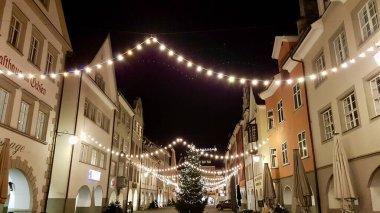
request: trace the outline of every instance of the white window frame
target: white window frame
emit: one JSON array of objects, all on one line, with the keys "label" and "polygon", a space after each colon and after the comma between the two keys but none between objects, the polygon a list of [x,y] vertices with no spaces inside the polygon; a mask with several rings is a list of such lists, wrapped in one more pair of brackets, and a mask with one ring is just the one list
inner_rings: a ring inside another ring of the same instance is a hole
[{"label": "white window frame", "polygon": [[308,156],[308,149],[306,141],[306,131],[301,131],[303,132],[298,133],[297,137],[298,141],[298,146],[301,159],[307,158]]},{"label": "white window frame", "polygon": [[98,151],[95,149],[91,149],[91,159],[90,164],[96,166],[97,166],[97,159]]},{"label": "white window frame", "polygon": [[31,39],[29,55],[29,62],[30,60],[33,64],[37,65],[38,56],[39,52],[39,48],[40,42],[35,36],[32,36]]},{"label": "white window frame", "polygon": [[281,144],[281,148],[282,156],[283,157],[282,160],[283,166],[289,165],[289,160],[288,151],[287,142],[285,142]]},{"label": "white window frame", "polygon": [[298,83],[296,83],[293,87],[293,94],[294,106],[295,110],[299,109],[302,105],[302,101],[301,92],[300,84]]},{"label": "white window frame", "polygon": [[343,30],[334,38],[333,43],[334,53],[335,51],[336,62],[338,65],[342,64],[349,57],[348,53],[347,38],[344,30]]},{"label": "white window frame", "polygon": [[343,108],[344,118],[346,129],[347,130],[349,130],[359,126],[359,115],[356,97],[354,92],[351,92],[349,95],[345,96],[342,100],[342,104]]},{"label": "white window frame", "polygon": [[28,121],[28,117],[30,106],[31,105],[24,101],[21,101],[20,111],[19,113],[18,126],[18,130],[22,132],[25,132],[26,130],[26,126]]},{"label": "white window frame", "polygon": [[80,161],[86,163],[87,163],[88,159],[89,149],[90,151],[90,146],[86,144],[83,144],[82,142],[81,147],[81,154]]},{"label": "white window frame", "polygon": [[371,92],[372,96],[372,101],[374,105],[374,108],[375,116],[379,116],[380,114],[380,74],[378,74],[378,75],[374,77],[369,81],[370,83]]},{"label": "white window frame", "polygon": [[323,81],[323,80],[327,77],[322,75],[322,72],[326,70],[326,65],[325,61],[324,52],[323,52],[315,58],[314,63],[314,67],[317,74],[317,83],[319,83]]},{"label": "white window frame", "polygon": [[99,167],[101,168],[105,168],[105,154],[101,152],[100,151],[100,156]]},{"label": "white window frame", "polygon": [[55,73],[54,67],[55,57],[52,53],[48,52],[47,54],[46,65],[45,70],[45,74],[48,74]]},{"label": "white window frame", "polygon": [[19,42],[21,35],[22,27],[22,23],[16,16],[12,15],[11,22],[10,21],[9,35],[8,42],[13,46],[18,49],[19,47]]},{"label": "white window frame", "polygon": [[46,113],[42,112],[43,111],[38,111],[37,121],[36,128],[35,137],[38,139],[45,139],[44,132],[45,125],[47,116]]},{"label": "white window frame", "polygon": [[278,160],[277,149],[275,148],[271,148],[270,151],[270,158],[271,168],[278,168]]},{"label": "white window frame", "polygon": [[6,119],[8,105],[10,93],[6,90],[2,88],[0,88],[0,121],[1,123],[5,123],[5,117]]},{"label": "white window frame", "polygon": [[283,103],[282,98],[277,104],[278,120],[279,123],[282,123],[284,120]]},{"label": "white window frame", "polygon": [[[270,110],[268,110],[267,113],[267,117],[268,127],[267,125],[268,130],[273,129],[274,127],[274,114],[272,109]],[[268,114],[271,113],[271,116]]]},{"label": "white window frame", "polygon": [[[360,31],[362,36],[362,40],[364,41],[376,31],[379,27],[379,23],[377,10],[376,5],[374,0],[368,0],[363,7],[359,10],[358,14],[358,18],[360,27]],[[371,15],[370,13],[371,11],[375,12]]]},{"label": "white window frame", "polygon": [[323,127],[324,134],[324,140],[328,140],[332,138],[334,134],[335,130],[334,122],[333,117],[332,110],[330,106],[328,109],[324,110],[321,114],[322,123]]}]

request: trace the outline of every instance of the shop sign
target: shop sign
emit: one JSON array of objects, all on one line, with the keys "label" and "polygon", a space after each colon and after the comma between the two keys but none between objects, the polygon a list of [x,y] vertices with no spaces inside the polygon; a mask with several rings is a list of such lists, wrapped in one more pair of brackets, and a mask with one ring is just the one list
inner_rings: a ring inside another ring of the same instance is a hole
[{"label": "shop sign", "polygon": [[[10,155],[12,155],[12,156],[18,153],[20,153],[24,151],[25,150],[25,146],[19,144],[14,142],[10,142]],[[2,148],[5,143],[4,138],[0,138],[0,147]]]},{"label": "shop sign", "polygon": [[91,180],[100,181],[101,173],[101,172],[93,170],[90,169],[88,173],[88,179]]}]

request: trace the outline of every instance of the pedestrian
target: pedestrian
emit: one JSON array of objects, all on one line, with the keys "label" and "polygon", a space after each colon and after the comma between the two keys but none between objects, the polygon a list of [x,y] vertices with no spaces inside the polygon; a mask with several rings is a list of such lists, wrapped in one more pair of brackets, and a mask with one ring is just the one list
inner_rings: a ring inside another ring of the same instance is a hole
[{"label": "pedestrian", "polygon": [[127,206],[128,208],[126,209],[129,209],[129,212],[133,213],[133,206],[132,201],[129,201]]}]

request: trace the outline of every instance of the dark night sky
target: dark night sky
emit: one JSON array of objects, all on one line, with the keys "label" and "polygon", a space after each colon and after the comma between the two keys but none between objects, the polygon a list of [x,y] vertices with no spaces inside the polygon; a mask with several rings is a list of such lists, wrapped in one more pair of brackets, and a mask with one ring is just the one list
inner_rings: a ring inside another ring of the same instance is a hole
[{"label": "dark night sky", "polygon": [[[274,36],[296,34],[296,22],[299,16],[298,0],[230,1],[226,3],[219,1],[153,1],[132,1],[126,0],[114,1],[62,0],[66,19],[74,51],[73,58],[91,58],[108,32],[110,32],[114,54],[125,51],[153,33],[161,41],[186,57],[216,71],[222,71],[240,76],[253,77],[270,77],[277,72],[276,61],[271,59]],[[153,141],[165,145],[176,137],[181,136],[199,146],[208,147],[215,145],[222,151],[226,149],[230,135],[241,116],[242,106],[242,87],[237,84],[231,85],[208,78],[204,75],[197,75],[194,70],[188,70],[184,65],[178,65],[174,59],[170,59],[154,48],[146,49],[121,65],[116,66],[118,86],[130,103],[137,97],[141,97],[143,102],[145,127],[145,135]]]}]

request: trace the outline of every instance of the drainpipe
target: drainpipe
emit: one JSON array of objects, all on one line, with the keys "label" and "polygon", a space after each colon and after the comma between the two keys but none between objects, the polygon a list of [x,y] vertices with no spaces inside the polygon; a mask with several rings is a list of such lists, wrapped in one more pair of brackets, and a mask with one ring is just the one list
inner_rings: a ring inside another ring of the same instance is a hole
[{"label": "drainpipe", "polygon": [[[116,115],[116,110],[115,108],[113,115],[113,126],[112,130],[111,147],[110,157],[109,166],[108,177],[107,181],[106,194],[105,204],[106,206],[109,201],[109,191],[110,185],[109,187],[111,172],[112,155],[112,152],[114,144],[113,142],[115,131]],[[115,167],[115,171],[116,173],[116,169]]]},{"label": "drainpipe", "polygon": [[[314,172],[314,176],[316,184],[316,195],[318,211],[319,213],[321,212],[320,195],[319,190],[318,175],[315,157],[313,136],[312,132],[310,116],[309,102],[307,90],[306,81],[303,82],[303,83],[305,90],[305,95],[308,113],[307,112],[308,118],[308,123],[310,135],[310,139],[313,150],[313,160]],[[292,60],[298,62],[302,64],[302,68],[303,76],[305,76],[305,66],[303,61],[302,60],[298,60],[294,58],[294,52],[292,52],[290,57],[291,59]]]},{"label": "drainpipe", "polygon": [[[128,205],[129,188],[129,174],[131,163],[131,158],[129,158],[129,161],[127,173],[127,194],[126,199]],[[133,135],[133,127],[134,115],[133,115],[130,123],[132,126],[130,134],[131,138],[130,136],[129,156],[131,153],[131,147]],[[133,205],[133,201],[132,199],[132,203]],[[133,194],[132,195],[133,197]]]},{"label": "drainpipe", "polygon": [[60,97],[58,109],[56,126],[55,128],[54,135],[52,143],[51,157],[50,162],[50,168],[48,182],[48,188],[46,194],[43,213],[47,211],[47,207],[50,189],[51,187],[51,180],[54,162],[55,153],[56,141],[58,132],[59,122],[60,122],[61,108],[63,96],[63,91],[65,79],[66,78],[62,77],[62,81],[60,91]]}]

